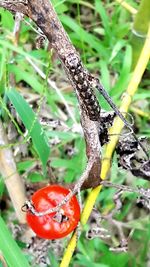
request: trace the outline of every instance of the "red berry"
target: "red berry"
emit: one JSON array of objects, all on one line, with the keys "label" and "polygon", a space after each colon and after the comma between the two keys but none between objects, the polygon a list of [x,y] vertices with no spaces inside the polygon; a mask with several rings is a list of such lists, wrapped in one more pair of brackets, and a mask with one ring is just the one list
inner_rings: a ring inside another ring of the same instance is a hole
[{"label": "red berry", "polygon": [[[29,211],[28,211],[26,216],[27,222],[32,229],[39,237],[47,239],[55,239],[62,238],[66,236],[70,233],[76,228],[80,218],[80,209],[76,196],[73,196],[67,203],[60,208],[60,213],[57,213],[58,214],[62,215],[60,222],[57,217],[56,212],[55,213],[51,213],[47,215],[41,216],[40,217],[33,214]],[[43,212],[51,208],[55,207],[68,195],[69,191],[69,190],[61,186],[57,185],[51,185],[46,187],[45,187],[37,191],[33,194],[32,199],[33,205],[38,212]]]}]

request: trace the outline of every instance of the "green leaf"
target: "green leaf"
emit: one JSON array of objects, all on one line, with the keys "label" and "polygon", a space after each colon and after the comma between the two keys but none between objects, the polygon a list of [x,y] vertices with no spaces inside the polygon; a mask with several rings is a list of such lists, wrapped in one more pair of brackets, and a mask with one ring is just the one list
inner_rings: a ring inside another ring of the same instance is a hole
[{"label": "green leaf", "polygon": [[30,267],[27,260],[21,251],[19,247],[15,241],[13,239],[2,218],[0,216],[0,250],[2,253],[9,266],[10,267]]},{"label": "green leaf", "polygon": [[63,159],[58,158],[54,158],[52,159],[51,160],[51,167],[56,168],[61,167],[68,168],[74,170],[75,166],[73,160]]},{"label": "green leaf", "polygon": [[33,166],[34,166],[34,162],[35,163],[33,160],[27,160],[19,162],[17,164],[17,169],[19,172],[23,172],[27,170]]},{"label": "green leaf", "polygon": [[105,51],[103,46],[99,39],[86,31],[77,24],[71,17],[64,15],[62,16],[61,14],[60,18],[62,23],[71,29],[72,32],[73,30],[80,39],[80,41],[82,36],[83,43],[84,42],[90,46],[93,50],[94,48],[97,52],[106,57],[107,56],[107,52]]},{"label": "green leaf", "polygon": [[43,129],[38,121],[36,117],[36,115],[31,108],[24,98],[14,89],[7,91],[6,95],[7,95],[10,101],[11,101],[19,115],[21,119],[28,131],[30,136],[32,137],[32,140],[35,148],[40,158],[43,165],[43,168],[45,168],[47,161],[49,156],[50,150],[45,133]]},{"label": "green leaf", "polygon": [[60,266],[59,265],[57,261],[56,257],[52,251],[50,249],[48,253],[48,254],[51,264],[51,266],[56,267]]},{"label": "green leaf", "polygon": [[38,82],[38,77],[35,76],[35,77],[29,72],[24,70],[19,66],[9,65],[9,71],[15,74],[16,80],[18,83],[21,80],[25,81],[28,84],[35,90],[35,92],[41,93],[43,89],[43,87],[39,81]]},{"label": "green leaf", "polygon": [[40,173],[36,172],[32,172],[34,173],[30,173],[28,176],[28,179],[33,183],[41,182],[43,179],[43,177]]},{"label": "green leaf", "polygon": [[126,45],[126,49],[124,53],[123,63],[120,71],[120,75],[118,80],[115,85],[111,91],[111,96],[116,96],[117,94],[121,95],[123,93],[127,86],[130,78],[131,72],[130,74],[131,66],[131,62],[132,56],[131,58],[132,52],[131,47],[130,45]]},{"label": "green leaf", "polygon": [[1,49],[0,50],[0,83],[2,79],[5,72],[6,66],[6,52],[5,48]]},{"label": "green leaf", "polygon": [[14,25],[14,21],[13,16],[10,12],[5,9],[2,9],[1,7],[0,12],[1,19],[0,22],[1,26],[7,29],[8,31],[8,28],[11,32],[13,29]]},{"label": "green leaf", "polygon": [[[35,57],[33,52],[29,53],[31,52],[27,52],[25,51],[20,47],[18,47],[12,44],[7,41],[6,42],[3,36],[3,39],[0,35],[0,46],[3,47],[7,48],[8,49],[17,53],[20,57],[20,58],[24,57],[22,58],[29,58],[37,62],[39,63],[37,64],[41,64],[41,61],[37,58]],[[42,65],[46,65],[44,64],[42,63]]]},{"label": "green leaf", "polygon": [[54,131],[52,130],[47,132],[47,136],[50,138],[58,137],[59,139],[64,140],[68,142],[70,142],[74,139],[78,138],[79,136],[79,134],[67,132],[62,132],[54,130],[56,131]]},{"label": "green leaf", "polygon": [[97,0],[95,0],[95,4],[96,12],[98,12],[101,18],[102,22],[103,25],[105,30],[105,34],[109,35],[107,36],[110,37],[111,35],[111,30],[109,24],[109,17],[106,12],[106,10],[103,5],[101,1]]},{"label": "green leaf", "polygon": [[107,88],[108,92],[110,89],[110,77],[108,69],[108,67],[107,63],[103,60],[101,60],[99,66],[100,64],[101,77],[101,81],[105,88]]},{"label": "green leaf", "polygon": [[109,59],[109,63],[111,63],[111,62],[117,55],[120,51],[125,45],[125,41],[123,40],[119,40],[114,46],[112,50],[111,55]]}]

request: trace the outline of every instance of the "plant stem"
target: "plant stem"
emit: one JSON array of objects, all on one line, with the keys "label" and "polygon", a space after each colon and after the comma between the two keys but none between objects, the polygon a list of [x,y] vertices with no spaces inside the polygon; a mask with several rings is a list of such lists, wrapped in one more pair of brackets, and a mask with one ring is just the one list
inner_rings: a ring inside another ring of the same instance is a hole
[{"label": "plant stem", "polygon": [[141,52],[144,44],[145,42],[145,38],[146,38],[149,25],[150,21],[150,0],[141,0],[141,2],[137,13],[135,17],[132,30],[132,34],[131,43],[133,52],[132,57],[132,69],[134,69],[136,65]]},{"label": "plant stem", "polygon": [[126,2],[127,1],[117,0],[115,1],[117,2],[121,5],[128,11],[133,15],[135,15],[137,12],[137,10]]},{"label": "plant stem", "polygon": [[[26,223],[25,215],[21,210],[21,208],[24,203],[26,199],[25,195],[25,191],[23,182],[17,171],[16,166],[11,149],[9,148],[5,148],[0,150],[0,173],[1,173],[8,191],[15,210],[16,212],[17,217],[20,223]],[[6,135],[1,122],[0,123],[0,143],[1,145],[5,145],[7,144],[7,140]]]}]

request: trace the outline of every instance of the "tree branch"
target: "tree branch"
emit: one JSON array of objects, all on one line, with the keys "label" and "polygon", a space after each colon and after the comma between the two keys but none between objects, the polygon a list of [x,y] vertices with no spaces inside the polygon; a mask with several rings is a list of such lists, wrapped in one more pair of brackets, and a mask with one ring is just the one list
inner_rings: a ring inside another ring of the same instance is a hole
[{"label": "tree branch", "polygon": [[[89,180],[86,181],[85,187],[88,188],[98,185],[100,181],[99,175],[100,173],[100,152],[99,135],[98,130],[97,123],[100,119],[100,107],[91,85],[93,78],[84,67],[80,59],[80,57],[70,40],[62,25],[57,16],[50,1],[48,0],[29,0],[26,2],[19,2],[22,7],[21,11],[19,4],[17,9],[17,3],[13,1],[5,1],[5,8],[11,11],[17,11],[21,12],[30,17],[43,32],[46,36],[50,42],[51,46],[56,52],[61,61],[62,62],[68,77],[76,93],[78,100],[81,113],[81,117],[83,129],[85,136],[87,148],[87,154],[88,158],[92,157],[96,153],[95,162],[91,171]],[[9,2],[8,6],[7,7],[6,2]],[[0,6],[2,6],[1,1],[0,2]]]},{"label": "tree branch", "polygon": [[30,13],[29,15],[42,30],[57,53],[58,57],[59,57],[63,64],[69,79],[77,95],[80,109],[81,113],[81,117],[82,125],[85,137],[87,149],[87,156],[89,159],[92,155],[96,155],[95,160],[96,160],[90,172],[89,178],[85,182],[81,187],[84,188],[94,187],[98,185],[100,181],[99,174],[100,176],[100,147],[99,140],[97,123],[96,122],[100,120],[100,109],[99,104],[93,91],[91,85],[91,76],[88,72],[84,67],[76,50],[70,41],[70,40],[61,23],[57,17],[52,5],[48,0],[41,0],[39,5],[39,1],[35,0],[29,1],[29,5]]},{"label": "tree branch", "polygon": [[7,0],[0,0],[0,7],[2,7],[14,13],[18,12],[20,13],[24,13],[22,14],[28,15],[28,7],[27,2],[26,0],[24,1],[17,1],[13,0],[15,1],[9,0],[11,1]]}]

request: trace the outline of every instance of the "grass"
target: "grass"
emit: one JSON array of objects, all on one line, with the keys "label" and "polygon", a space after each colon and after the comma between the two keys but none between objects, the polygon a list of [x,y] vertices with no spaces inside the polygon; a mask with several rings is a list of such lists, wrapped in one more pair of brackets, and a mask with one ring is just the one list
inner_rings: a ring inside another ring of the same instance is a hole
[{"label": "grass", "polygon": [[[67,183],[77,180],[82,172],[86,162],[85,145],[84,140],[79,131],[79,115],[76,98],[60,64],[54,53],[49,53],[47,49],[47,41],[41,49],[36,49],[37,35],[34,30],[35,26],[26,17],[21,26],[18,45],[14,46],[13,37],[14,19],[10,13],[0,9],[0,28],[1,32],[0,41],[0,88],[2,103],[0,111],[6,130],[8,130],[10,121],[9,112],[14,111],[6,109],[9,98],[19,116],[15,112],[13,134],[9,144],[14,150],[17,146],[19,150],[16,156],[17,168],[19,173],[26,178],[26,182],[31,183],[34,189],[35,182],[49,182],[50,178],[42,172],[42,164],[45,165],[49,155],[53,173],[59,182],[63,181]],[[55,1],[54,4],[61,20],[73,43],[78,50],[85,65],[95,76],[99,77],[116,104],[120,105],[120,97],[126,89],[131,77],[132,56],[131,33],[133,17],[125,8],[114,1],[101,1],[97,0],[87,1]],[[124,194],[123,199],[123,208],[117,219],[126,223],[126,232],[127,236],[133,228],[133,233],[129,241],[129,252],[117,254],[109,251],[107,242],[103,242],[99,237],[89,241],[85,237],[86,231],[91,227],[90,223],[84,227],[77,248],[70,266],[75,267],[82,267],[86,266],[95,267],[119,267],[130,266],[143,267],[147,265],[149,249],[150,231],[150,225],[147,211],[142,210],[136,206],[134,194]],[[0,185],[1,204],[3,200],[7,205],[2,212],[0,241],[0,249],[9,266],[28,266],[21,243],[14,241],[6,228],[14,211],[10,203],[8,205],[8,196],[1,176]],[[135,110],[140,109],[149,115],[149,102],[150,94],[148,90],[150,86],[149,79],[150,66],[149,64],[137,91],[134,97],[130,111],[134,118],[137,135],[150,136],[149,117],[143,117]],[[116,154],[114,155],[111,173],[109,179],[116,183],[128,183],[132,185],[149,187],[149,182],[134,177],[128,172],[118,167]],[[114,193],[114,189],[104,189],[98,197],[96,207],[99,211],[108,212],[113,206],[112,200]],[[39,121],[42,117],[46,117],[50,120],[60,120],[60,125],[56,127],[51,126],[41,127]],[[46,266],[59,266],[61,255],[56,256],[52,249],[48,252],[51,264]],[[46,84],[30,63],[28,59],[32,60],[37,67],[47,75]],[[97,92],[98,98],[103,109],[110,110],[109,106]],[[110,227],[114,247],[118,243],[118,238],[115,231]],[[54,82],[60,93],[48,84],[48,78]],[[127,2],[137,9],[139,2],[131,0]],[[32,137],[32,142],[25,137],[25,127],[28,131],[28,136]],[[21,143],[25,148],[27,153],[21,153],[20,138],[21,136]],[[32,267],[30,253],[27,258]],[[76,132],[72,131],[76,121]],[[12,88],[13,78],[15,82],[14,89]],[[66,246],[65,239],[61,246]],[[84,192],[81,199],[85,200]],[[66,102],[69,108],[69,114],[66,106]],[[32,126],[35,119],[37,123]],[[14,218],[13,223],[17,223]],[[4,251],[4,242],[6,242]],[[49,147],[47,144],[48,137]]]},{"label": "grass", "polygon": [[20,267],[20,266],[24,267],[28,267],[31,265],[29,265],[27,260],[21,252],[21,250],[17,244],[13,239],[9,231],[8,230],[6,225],[2,218],[0,216],[0,249],[2,254],[6,260],[8,264],[8,266],[15,267]]}]

